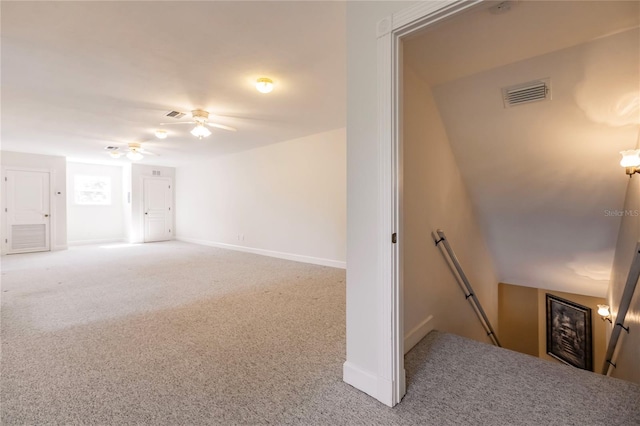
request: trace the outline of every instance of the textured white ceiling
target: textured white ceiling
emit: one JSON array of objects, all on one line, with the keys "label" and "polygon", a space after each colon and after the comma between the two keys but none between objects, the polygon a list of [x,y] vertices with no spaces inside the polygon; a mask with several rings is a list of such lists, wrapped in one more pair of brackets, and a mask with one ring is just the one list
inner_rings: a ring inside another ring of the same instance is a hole
[{"label": "textured white ceiling", "polygon": [[[575,20],[582,15],[583,23],[549,19],[537,30],[536,43],[532,43],[527,21],[542,14],[543,9],[527,14],[515,14],[518,8],[545,7],[548,16],[566,16],[570,11],[555,14],[555,8],[566,9],[564,2],[517,3],[512,9],[513,15],[491,15],[485,9],[474,12],[476,21],[465,30],[456,24],[459,45],[449,40],[450,48],[463,55],[469,53],[465,67],[461,58],[447,54],[453,61],[444,61],[435,53],[424,54],[416,44],[404,51],[421,58],[408,57],[406,62],[428,82],[442,82],[432,87],[452,147],[490,245],[501,282],[600,296],[606,294],[620,220],[613,212],[622,210],[628,179],[619,165],[619,150],[637,147],[640,121],[640,34],[638,30],[638,2],[633,2],[636,29],[629,30],[629,3],[608,3],[603,10],[603,2],[573,2]],[[500,87],[551,77],[552,100],[505,109],[501,97]],[[591,31],[581,42],[574,34],[560,35],[582,24],[586,26],[596,14],[602,18],[598,25],[603,34]],[[470,51],[467,43],[472,33],[484,25],[495,36],[494,43],[480,44]],[[488,24],[497,17],[504,21],[495,29]],[[426,52],[431,52],[429,34],[424,34]],[[501,27],[512,28],[498,39]],[[544,41],[547,34],[559,35],[552,41]],[[503,52],[488,61],[481,59],[497,52]],[[443,23],[441,30],[448,34],[450,29]]]},{"label": "textured white ceiling", "polygon": [[[485,2],[468,12],[427,28],[404,43],[404,52],[407,63],[420,73],[422,78],[432,86],[515,62],[576,45],[626,29],[637,27],[640,19],[640,1],[522,1],[518,0],[505,2]],[[490,9],[500,3],[509,3],[510,10],[502,14],[493,14]]]},{"label": "textured white ceiling", "polygon": [[[144,162],[161,165],[187,164],[194,159],[246,149],[346,126],[346,82],[345,7],[341,2],[2,2],[2,149],[64,156],[83,161],[100,161],[108,158],[103,149],[106,145],[124,146],[131,141],[150,141],[142,145],[159,156],[145,158]],[[170,134],[167,140],[156,140],[152,134],[160,122],[169,121],[164,115],[171,110],[187,112],[197,108],[206,109],[216,116],[210,120],[238,128],[236,133],[212,129],[213,136],[200,140],[189,134],[190,125],[166,126]],[[254,89],[255,80],[263,75],[275,80],[275,90],[267,96]]]}]

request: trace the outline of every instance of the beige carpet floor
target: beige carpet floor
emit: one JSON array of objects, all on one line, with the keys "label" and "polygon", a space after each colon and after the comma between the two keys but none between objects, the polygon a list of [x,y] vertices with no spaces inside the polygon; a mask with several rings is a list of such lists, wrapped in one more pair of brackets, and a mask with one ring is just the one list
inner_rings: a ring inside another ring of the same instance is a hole
[{"label": "beige carpet floor", "polygon": [[[640,424],[640,387],[588,373],[574,375],[573,369],[442,333],[432,333],[406,356],[409,391],[402,403],[392,410],[342,382],[342,364],[345,358],[345,274],[343,270],[176,242],[129,246],[81,247],[59,252],[6,256],[2,258],[0,421],[3,425],[26,424],[147,424],[151,425],[356,424],[368,425],[407,424],[442,425]],[[539,381],[547,387],[536,390]],[[576,393],[576,385],[587,390]]]}]

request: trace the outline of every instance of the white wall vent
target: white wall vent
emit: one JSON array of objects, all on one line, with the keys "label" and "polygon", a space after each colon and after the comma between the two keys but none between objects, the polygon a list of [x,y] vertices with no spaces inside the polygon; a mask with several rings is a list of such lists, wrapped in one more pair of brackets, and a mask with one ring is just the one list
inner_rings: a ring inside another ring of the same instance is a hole
[{"label": "white wall vent", "polygon": [[118,147],[114,146],[107,146],[103,149],[110,151],[115,151],[119,149]]},{"label": "white wall vent", "polygon": [[45,224],[30,224],[24,225],[11,225],[11,250],[25,250],[40,249],[46,247],[46,228]]},{"label": "white wall vent", "polygon": [[503,88],[502,89],[502,95],[505,108],[508,108],[528,103],[534,102],[551,100],[551,87],[549,78],[546,78]]},{"label": "white wall vent", "polygon": [[178,119],[183,117],[187,114],[181,112],[175,111],[171,111],[165,115],[168,117],[172,117]]}]

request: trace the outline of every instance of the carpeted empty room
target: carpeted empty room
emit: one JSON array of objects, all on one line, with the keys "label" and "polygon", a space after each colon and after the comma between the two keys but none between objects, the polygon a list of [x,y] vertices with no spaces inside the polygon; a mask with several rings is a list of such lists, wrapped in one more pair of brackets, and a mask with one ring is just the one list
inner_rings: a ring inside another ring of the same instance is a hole
[{"label": "carpeted empty room", "polygon": [[341,381],[341,365],[344,359],[345,270],[331,268],[177,242],[149,244],[75,248],[67,251],[7,256],[2,259],[2,423],[7,424],[78,423],[219,424],[275,422],[287,409],[313,397],[317,390]]},{"label": "carpeted empty room", "polygon": [[1,424],[37,424],[254,425],[259,424],[344,425],[516,425],[627,425],[640,424],[640,386],[593,374],[434,330],[405,357],[409,392],[398,406],[390,408],[341,381],[345,354],[345,270],[173,241],[152,244],[73,247],[69,250],[6,256],[2,258],[2,309]]}]

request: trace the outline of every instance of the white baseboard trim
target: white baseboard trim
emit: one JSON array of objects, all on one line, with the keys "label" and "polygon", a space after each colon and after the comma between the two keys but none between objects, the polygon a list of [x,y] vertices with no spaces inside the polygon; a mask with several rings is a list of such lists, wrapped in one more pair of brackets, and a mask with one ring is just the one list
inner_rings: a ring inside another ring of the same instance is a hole
[{"label": "white baseboard trim", "polygon": [[378,391],[376,397],[379,401],[386,405],[390,407],[394,407],[393,399],[393,395],[394,391],[393,382],[387,379],[383,378],[378,378],[377,385],[377,389]]},{"label": "white baseboard trim", "polygon": [[376,399],[378,395],[378,377],[371,372],[364,370],[350,362],[346,361],[343,365],[343,381],[361,391],[366,393]]},{"label": "white baseboard trim", "polygon": [[51,251],[55,251],[66,250],[68,249],[68,245],[56,245],[55,247],[54,245]]},{"label": "white baseboard trim", "polygon": [[389,407],[393,407],[393,382],[378,376],[372,372],[363,369],[348,361],[343,364],[343,381],[361,391],[373,397]]},{"label": "white baseboard trim", "polygon": [[428,317],[415,327],[406,334],[404,338],[404,352],[405,354],[424,338],[428,333],[434,329],[433,319],[433,315],[429,315]]},{"label": "white baseboard trim", "polygon": [[103,239],[87,240],[83,240],[69,241],[67,245],[71,246],[94,245],[99,244],[122,243],[126,241],[123,237],[118,239]]},{"label": "white baseboard trim", "polygon": [[205,240],[181,237],[174,238],[179,241],[232,250],[250,253],[289,260],[337,268],[346,269],[346,262],[308,256],[281,252],[269,250],[229,244]]}]

